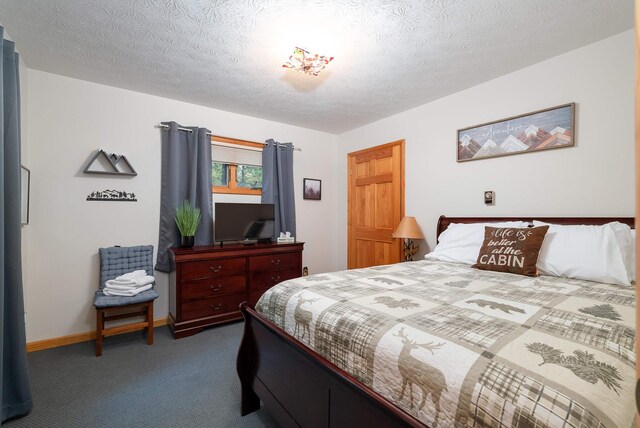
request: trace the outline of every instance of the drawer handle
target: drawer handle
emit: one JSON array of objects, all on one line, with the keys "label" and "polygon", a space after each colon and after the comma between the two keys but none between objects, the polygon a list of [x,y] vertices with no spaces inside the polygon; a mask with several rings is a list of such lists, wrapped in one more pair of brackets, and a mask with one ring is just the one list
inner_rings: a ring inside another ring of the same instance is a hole
[{"label": "drawer handle", "polygon": [[218,284],[217,286],[212,284],[211,286],[210,284],[210,289],[211,289],[215,292],[219,291],[223,288],[222,284]]},{"label": "drawer handle", "polygon": [[222,306],[222,304],[218,304],[216,305],[211,305],[211,307],[214,311],[219,310]]},{"label": "drawer handle", "polygon": [[278,274],[277,276],[273,277],[275,276],[271,276],[271,279],[275,282],[279,281],[280,280],[280,276]]},{"label": "drawer handle", "polygon": [[215,273],[219,272],[222,268],[221,264],[220,266],[219,264],[217,268],[215,268],[212,266],[211,265],[210,270],[214,272]]},{"label": "drawer handle", "polygon": [[279,259],[276,260],[272,259],[271,262],[274,265],[279,265],[281,260]]}]

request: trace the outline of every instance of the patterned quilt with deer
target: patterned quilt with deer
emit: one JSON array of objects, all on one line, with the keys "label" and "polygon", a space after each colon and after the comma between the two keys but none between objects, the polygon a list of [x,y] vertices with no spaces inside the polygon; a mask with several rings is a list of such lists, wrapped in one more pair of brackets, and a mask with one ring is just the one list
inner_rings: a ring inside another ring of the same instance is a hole
[{"label": "patterned quilt with deer", "polygon": [[286,281],[266,291],[255,308],[287,332],[430,427],[472,426],[510,427],[631,427],[634,419],[635,349],[635,292],[633,288],[545,276],[535,278],[478,270],[465,265],[425,260],[421,261],[308,276]]}]

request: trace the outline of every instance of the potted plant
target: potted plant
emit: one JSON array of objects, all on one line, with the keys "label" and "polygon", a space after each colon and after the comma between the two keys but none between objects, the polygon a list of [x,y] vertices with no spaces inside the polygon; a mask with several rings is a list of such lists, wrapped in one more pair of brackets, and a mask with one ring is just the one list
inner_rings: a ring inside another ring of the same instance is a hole
[{"label": "potted plant", "polygon": [[194,240],[197,228],[201,219],[201,213],[200,209],[195,207],[187,200],[182,203],[181,205],[176,208],[174,217],[177,226],[181,235],[181,241],[180,246],[186,248],[190,248],[194,246]]}]

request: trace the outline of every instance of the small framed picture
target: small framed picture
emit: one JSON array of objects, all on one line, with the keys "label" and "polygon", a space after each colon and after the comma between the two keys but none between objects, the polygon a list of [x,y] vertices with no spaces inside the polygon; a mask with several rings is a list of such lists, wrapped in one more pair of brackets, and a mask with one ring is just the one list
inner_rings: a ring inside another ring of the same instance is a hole
[{"label": "small framed picture", "polygon": [[29,204],[30,182],[30,170],[21,165],[21,224],[25,225],[29,223]]},{"label": "small framed picture", "polygon": [[303,178],[303,199],[314,200],[321,200],[321,180],[317,179]]}]

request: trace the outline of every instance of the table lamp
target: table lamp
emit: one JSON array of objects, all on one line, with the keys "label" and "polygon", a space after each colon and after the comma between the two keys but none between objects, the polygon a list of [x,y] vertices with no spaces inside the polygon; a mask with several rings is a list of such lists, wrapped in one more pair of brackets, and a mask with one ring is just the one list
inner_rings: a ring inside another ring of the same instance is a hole
[{"label": "table lamp", "polygon": [[402,219],[392,236],[394,238],[400,238],[404,239],[404,255],[405,261],[412,261],[415,254],[417,253],[419,246],[412,241],[415,239],[424,239],[424,235],[414,216],[408,216]]}]

